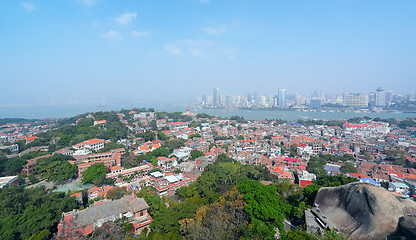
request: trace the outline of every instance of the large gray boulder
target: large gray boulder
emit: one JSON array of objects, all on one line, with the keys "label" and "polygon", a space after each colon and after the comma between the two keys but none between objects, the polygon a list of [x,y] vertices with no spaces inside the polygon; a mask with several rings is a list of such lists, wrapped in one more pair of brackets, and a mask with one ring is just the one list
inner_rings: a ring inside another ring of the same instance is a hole
[{"label": "large gray boulder", "polygon": [[396,230],[400,218],[409,215],[416,215],[416,203],[410,200],[405,199],[394,193],[392,193],[381,187],[376,187],[370,184],[352,183],[342,186],[321,188],[318,192],[315,202],[318,204],[323,214],[327,216],[347,238],[358,239],[384,239]]}]

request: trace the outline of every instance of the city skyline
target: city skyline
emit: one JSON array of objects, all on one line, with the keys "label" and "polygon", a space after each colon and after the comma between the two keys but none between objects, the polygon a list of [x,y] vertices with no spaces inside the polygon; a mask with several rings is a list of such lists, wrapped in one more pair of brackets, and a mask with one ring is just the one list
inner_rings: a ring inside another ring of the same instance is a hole
[{"label": "city skyline", "polygon": [[5,107],[24,105],[64,105],[101,104],[103,97],[109,105],[114,102],[139,103],[155,101],[170,102],[185,102],[192,96],[206,94],[213,85],[232,95],[251,91],[275,94],[279,88],[305,95],[312,89],[320,89],[324,92],[369,92],[379,86],[404,95],[414,86],[416,54],[414,26],[416,18],[412,10],[416,7],[415,1],[403,1],[398,4],[387,1],[367,2],[357,1],[333,2],[321,1],[293,3],[278,2],[222,1],[160,1],[142,2],[130,1],[116,2],[97,0],[73,0],[52,2],[32,1],[12,1],[6,0],[0,10],[0,19],[2,23],[0,43],[1,81],[3,91],[0,97],[0,106]]},{"label": "city skyline", "polygon": [[340,107],[344,106],[353,107],[368,107],[376,111],[382,110],[393,104],[401,104],[403,103],[409,107],[407,110],[414,107],[415,95],[414,91],[404,95],[398,94],[390,90],[385,90],[381,87],[377,87],[374,91],[365,93],[363,92],[347,92],[332,94],[327,94],[319,90],[315,90],[309,95],[301,95],[296,92],[291,92],[287,93],[287,89],[278,89],[276,94],[267,94],[255,92],[249,92],[245,95],[234,95],[227,93],[223,94],[220,88],[214,86],[212,95],[194,96],[193,103],[204,107],[213,108],[229,107],[244,108],[277,108],[281,109],[290,108],[302,108],[307,107],[313,109],[322,109],[323,104],[329,104],[333,107],[337,106]]}]

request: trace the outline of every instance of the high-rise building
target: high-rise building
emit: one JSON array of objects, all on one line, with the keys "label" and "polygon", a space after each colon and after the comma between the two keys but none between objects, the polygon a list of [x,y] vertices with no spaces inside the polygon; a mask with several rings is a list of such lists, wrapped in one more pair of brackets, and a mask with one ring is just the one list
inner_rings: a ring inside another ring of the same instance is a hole
[{"label": "high-rise building", "polygon": [[247,96],[247,102],[251,103],[253,98],[251,93],[248,93]]},{"label": "high-rise building", "polygon": [[233,104],[233,99],[231,95],[226,95],[225,98],[225,105],[228,106],[232,106]]},{"label": "high-rise building", "polygon": [[391,104],[389,103],[393,102],[393,100],[394,92],[392,91],[387,91],[386,94],[386,100],[387,104]]},{"label": "high-rise building", "polygon": [[415,101],[415,94],[416,93],[412,92],[408,95],[408,100],[411,101]]},{"label": "high-rise building", "polygon": [[210,96],[206,96],[206,102],[207,100],[206,104],[210,106],[213,104],[213,97],[209,95]]},{"label": "high-rise building", "polygon": [[283,108],[286,107],[286,91],[288,90],[284,89],[280,89],[278,93],[278,106],[279,108]]},{"label": "high-rise building", "polygon": [[320,109],[322,108],[322,104],[321,99],[317,98],[313,99],[311,99],[309,104],[309,108],[314,109]]},{"label": "high-rise building", "polygon": [[214,88],[213,91],[213,106],[216,107],[220,106],[221,104],[221,96],[219,88]]},{"label": "high-rise building", "polygon": [[352,93],[350,94],[346,94],[345,98],[346,104],[347,106],[358,107],[367,107],[369,102],[369,98],[368,94],[360,93]]},{"label": "high-rise building", "polygon": [[264,106],[266,105],[266,96],[262,95],[258,96],[258,101],[257,102]]},{"label": "high-rise building", "polygon": [[311,98],[316,99],[322,99],[322,93],[323,92],[316,90],[311,94]]},{"label": "high-rise building", "polygon": [[273,108],[277,108],[278,106],[278,96],[276,95],[275,94],[272,98],[272,106]]},{"label": "high-rise building", "polygon": [[202,98],[202,103],[203,105],[207,104],[207,95],[203,95]]},{"label": "high-rise building", "polygon": [[386,94],[383,89],[383,88],[380,87],[376,89],[375,101],[375,105],[378,107],[384,107],[386,104]]}]

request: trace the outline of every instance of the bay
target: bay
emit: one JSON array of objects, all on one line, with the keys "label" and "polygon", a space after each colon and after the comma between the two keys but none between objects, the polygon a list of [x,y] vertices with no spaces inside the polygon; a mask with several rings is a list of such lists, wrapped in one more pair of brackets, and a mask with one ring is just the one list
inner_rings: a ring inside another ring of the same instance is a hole
[{"label": "bay", "polygon": [[234,110],[218,109],[207,109],[193,108],[188,106],[184,106],[165,104],[145,104],[141,106],[135,106],[120,104],[103,107],[99,107],[92,105],[81,105],[27,106],[20,106],[0,107],[0,118],[24,118],[33,119],[56,118],[61,118],[70,117],[87,112],[108,111],[117,111],[123,109],[130,109],[134,107],[140,108],[144,107],[149,108],[153,108],[158,111],[174,112],[176,111],[183,112],[188,109],[192,112],[197,113],[205,113],[216,116],[221,117],[241,116],[248,120],[280,119],[290,121],[295,121],[299,119],[304,120],[343,120],[358,117],[362,117],[367,116],[371,118],[393,118],[397,119],[416,118],[416,113],[388,112],[331,112],[293,111],[271,110],[248,110],[238,109]]}]

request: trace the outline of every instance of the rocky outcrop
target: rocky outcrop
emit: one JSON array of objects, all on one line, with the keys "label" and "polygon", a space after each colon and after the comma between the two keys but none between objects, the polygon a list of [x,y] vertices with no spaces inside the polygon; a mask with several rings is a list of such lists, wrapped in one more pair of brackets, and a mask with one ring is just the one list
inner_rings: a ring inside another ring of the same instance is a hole
[{"label": "rocky outcrop", "polygon": [[404,216],[399,219],[399,222],[396,231],[388,236],[387,239],[390,240],[412,240],[416,239],[416,216]]},{"label": "rocky outcrop", "polygon": [[323,214],[334,223],[337,227],[347,238],[358,239],[384,239],[396,230],[400,217],[411,215],[416,215],[416,203],[410,200],[401,198],[398,194],[392,193],[381,187],[376,187],[370,184],[354,183],[343,185],[344,186],[323,188],[320,189],[315,200]]}]

